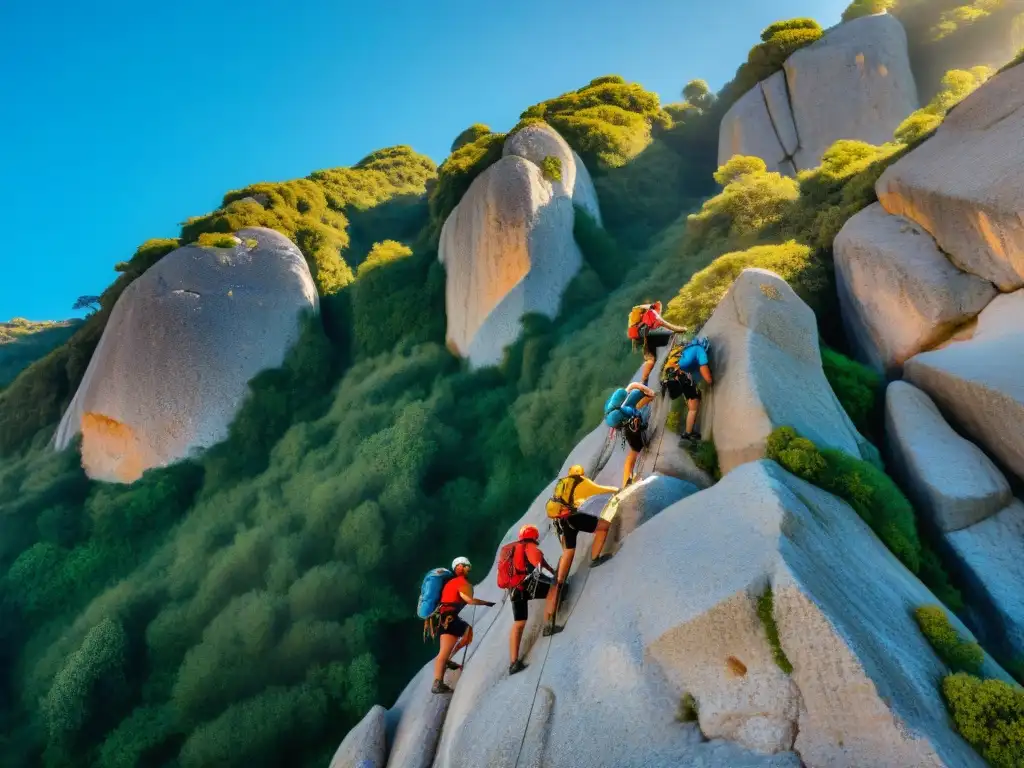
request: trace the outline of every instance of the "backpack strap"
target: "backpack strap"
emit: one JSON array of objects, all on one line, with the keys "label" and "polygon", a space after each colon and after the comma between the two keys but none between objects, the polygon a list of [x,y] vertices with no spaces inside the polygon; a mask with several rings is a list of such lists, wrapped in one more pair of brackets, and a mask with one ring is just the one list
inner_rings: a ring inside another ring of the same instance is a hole
[{"label": "backpack strap", "polygon": [[578,509],[574,501],[574,495],[578,487],[583,481],[582,477],[577,476],[573,478],[574,482],[569,492],[568,503],[570,510],[574,513],[578,511]]}]

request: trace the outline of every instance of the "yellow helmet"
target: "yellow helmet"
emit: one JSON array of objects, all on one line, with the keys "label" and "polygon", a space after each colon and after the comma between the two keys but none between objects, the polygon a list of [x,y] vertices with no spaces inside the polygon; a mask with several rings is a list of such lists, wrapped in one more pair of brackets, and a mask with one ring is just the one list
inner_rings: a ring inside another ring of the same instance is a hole
[{"label": "yellow helmet", "polygon": [[570,466],[568,473],[569,477],[578,476],[584,476],[585,473],[584,466],[577,464]]}]

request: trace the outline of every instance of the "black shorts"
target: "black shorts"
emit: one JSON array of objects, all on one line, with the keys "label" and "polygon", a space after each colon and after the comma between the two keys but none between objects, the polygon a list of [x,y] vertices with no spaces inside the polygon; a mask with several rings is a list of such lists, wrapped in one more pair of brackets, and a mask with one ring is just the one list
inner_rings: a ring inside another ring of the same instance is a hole
[{"label": "black shorts", "polygon": [[564,549],[575,550],[579,532],[593,533],[596,531],[599,520],[596,516],[577,512],[563,518],[558,521]]},{"label": "black shorts", "polygon": [[519,588],[511,590],[511,600],[514,622],[526,621],[528,617],[528,604],[529,600],[546,599],[554,583],[551,579],[545,576],[527,578],[523,589]]},{"label": "black shorts", "polygon": [[667,345],[672,335],[671,333],[660,332],[656,331],[650,331],[644,336],[643,349],[645,358],[656,358],[658,349]]},{"label": "black shorts", "polygon": [[438,621],[438,635],[451,635],[460,638],[470,629],[470,625],[455,613],[450,612],[446,613],[442,613]]},{"label": "black shorts", "polygon": [[665,388],[672,400],[675,400],[682,396],[688,400],[701,400],[701,394],[695,382],[687,374],[679,373],[678,375],[668,380],[665,384]]}]

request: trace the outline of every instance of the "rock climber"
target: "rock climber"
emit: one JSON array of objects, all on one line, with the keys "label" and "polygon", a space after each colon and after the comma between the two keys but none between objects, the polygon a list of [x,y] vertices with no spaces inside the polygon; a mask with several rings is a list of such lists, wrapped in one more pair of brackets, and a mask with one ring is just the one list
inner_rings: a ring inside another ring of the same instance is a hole
[{"label": "rock climber", "polygon": [[700,434],[695,431],[695,427],[702,395],[698,386],[698,372],[709,387],[713,383],[709,357],[710,343],[706,337],[698,337],[686,344],[672,350],[663,369],[661,378],[663,391],[667,391],[671,399],[675,400],[682,396],[686,398],[688,410],[683,438],[692,441],[700,441]]},{"label": "rock climber", "polygon": [[640,342],[645,361],[642,370],[642,383],[647,386],[649,377],[655,365],[658,349],[668,344],[672,333],[681,333],[686,331],[685,327],[672,325],[661,316],[662,304],[659,300],[650,304],[634,305],[629,317],[627,334],[634,343]]},{"label": "rock climber", "polygon": [[656,393],[644,384],[633,382],[625,388],[620,388],[613,393],[605,405],[605,421],[607,425],[619,431],[623,436],[630,450],[624,463],[622,487],[628,486],[632,481],[632,476],[638,454],[646,448],[646,431],[647,425],[641,409],[655,398]]},{"label": "rock climber", "polygon": [[510,635],[510,661],[509,674],[514,675],[528,666],[519,658],[520,645],[528,617],[528,601],[546,599],[544,637],[561,631],[562,627],[555,627],[553,622],[556,593],[553,589],[554,581],[541,573],[541,569],[545,569],[555,576],[556,572],[546,560],[538,544],[539,532],[536,526],[527,524],[520,529],[513,556],[516,570],[526,573],[526,578],[517,586],[510,590],[510,600],[513,612],[513,625]]},{"label": "rock climber", "polygon": [[452,570],[455,575],[443,587],[439,606],[438,633],[440,637],[440,649],[435,661],[432,693],[437,694],[451,693],[453,689],[444,682],[445,670],[458,670],[462,667],[451,659],[457,652],[471,643],[473,638],[473,628],[458,615],[466,605],[494,606],[496,603],[475,598],[473,592],[473,587],[468,578],[472,565],[466,557],[457,557],[452,564]]},{"label": "rock climber", "polygon": [[599,485],[586,477],[584,467],[578,464],[570,467],[567,476],[557,481],[552,497],[547,503],[547,514],[552,520],[559,536],[563,551],[559,561],[556,582],[556,593],[561,593],[574,558],[578,534],[582,532],[595,534],[591,550],[591,566],[599,565],[607,560],[601,553],[610,525],[610,520],[580,511],[581,506],[592,497],[619,492],[617,487]]}]

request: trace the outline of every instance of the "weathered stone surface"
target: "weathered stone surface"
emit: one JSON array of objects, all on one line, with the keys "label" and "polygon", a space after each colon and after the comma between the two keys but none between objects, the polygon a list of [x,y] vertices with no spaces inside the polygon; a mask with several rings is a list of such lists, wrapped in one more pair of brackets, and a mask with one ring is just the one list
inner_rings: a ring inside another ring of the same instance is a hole
[{"label": "weathered stone surface", "polygon": [[1024,66],[1017,66],[993,78],[953,109],[935,135],[888,168],[875,184],[879,200],[888,212],[914,220],[934,236],[939,245],[959,268],[995,283],[1002,291],[1011,291],[1024,286],[1024,172]]},{"label": "weathered stone surface", "polygon": [[386,768],[386,711],[383,706],[376,705],[366,714],[363,719],[345,738],[333,757],[329,768]]},{"label": "weathered stone surface", "polygon": [[896,376],[907,359],[936,345],[977,314],[995,297],[997,291],[991,283],[963,272],[951,264],[938,248],[930,235],[902,217],[891,216],[877,202],[851,218],[835,238],[834,247],[837,288],[844,323],[858,359],[884,373]]},{"label": "weathered stone surface", "polygon": [[917,91],[909,59],[906,34],[901,23],[887,13],[860,18],[834,27],[819,41],[794,53],[785,63],[785,71],[800,147],[795,158],[797,168],[803,170],[818,166],[824,153],[838,139],[855,139],[878,145],[891,141],[894,131],[905,118],[919,107]]},{"label": "weathered stone surface", "polygon": [[580,268],[583,258],[573,238],[574,211],[571,198],[556,193],[535,164],[516,155],[504,157],[477,177],[442,227],[439,257],[446,269],[447,340],[450,346],[474,367],[499,364],[504,348],[515,341],[521,331],[520,318],[530,312],[555,317],[559,309],[562,292]]},{"label": "weathered stone surface", "polygon": [[860,459],[864,442],[835,396],[823,374],[815,314],[779,276],[765,270],[747,269],[737,278],[702,330],[712,343],[714,383],[705,397],[700,418],[703,438],[715,441],[722,474],[744,463],[763,457],[767,438],[777,426],[789,425],[819,445],[838,448]]},{"label": "weathered stone surface", "polygon": [[590,175],[584,163],[558,132],[545,123],[534,123],[517,132],[506,140],[503,150],[503,156],[518,156],[530,161],[541,168],[544,159],[550,156],[558,159],[561,167],[561,180],[552,180],[551,183],[555,193],[571,197],[574,203],[583,208],[600,223],[601,217],[597,194]]},{"label": "weathered stone surface", "polygon": [[960,436],[948,425],[931,399],[921,390],[906,382],[896,381],[889,385],[886,392],[886,433],[892,459],[891,468],[919,512],[928,516],[940,531],[950,532],[971,526],[1002,510],[1012,499],[1009,483],[988,457],[974,445]]},{"label": "weathered stone surface", "polygon": [[131,483],[149,468],[167,465],[224,439],[233,418],[248,393],[247,382],[260,371],[279,366],[299,335],[301,313],[318,308],[318,296],[303,255],[286,237],[266,228],[239,230],[235,248],[185,246],[165,256],[128,287],[117,302],[75,397],[62,419],[53,442],[58,449],[66,448],[81,431],[83,465],[91,478]]},{"label": "weathered stone surface", "polygon": [[[698,487],[689,482],[656,474],[652,474],[637,481],[619,493],[613,501],[614,513],[612,528],[615,539],[620,540],[628,536],[640,526],[673,504],[699,491]],[[590,514],[600,514],[601,509],[585,509]]]},{"label": "weathered stone surface", "polygon": [[961,582],[966,584],[968,600],[974,605],[982,608],[983,621],[988,634],[986,647],[1002,649],[1007,656],[1019,658],[1024,652],[1024,503],[1014,499],[1005,509],[979,523],[946,535],[946,542],[961,565]]},{"label": "weathered stone surface", "polygon": [[734,155],[756,156],[764,159],[769,171],[779,172],[788,175],[795,175],[796,169],[791,161],[798,141],[795,127],[789,107],[784,73],[778,72],[746,93],[732,105],[720,123],[718,153],[718,166],[724,165]]},{"label": "weathered stone surface", "polygon": [[930,395],[953,426],[963,433],[1020,478],[1024,478],[1024,289],[1011,294],[999,295],[979,316],[974,336],[970,340],[952,343],[942,349],[921,353],[906,362],[903,377]]},{"label": "weathered stone surface", "polygon": [[[450,695],[434,695],[431,691],[433,680],[433,661],[422,668],[405,689],[389,712],[389,719],[393,729],[387,761],[387,768],[430,768],[451,699]],[[458,679],[459,673],[448,673],[449,684]]]},{"label": "weathered stone surface", "polygon": [[[517,756],[543,756],[543,765],[694,766],[800,765],[819,766],[983,766],[982,760],[952,729],[934,680],[945,670],[913,622],[912,608],[937,601],[882,545],[848,505],[763,461],[739,468],[715,486],[672,506],[635,530],[612,561],[593,572],[578,563],[568,604],[562,608],[567,629],[553,640],[539,637],[541,605],[534,602],[522,649],[530,666],[515,677],[507,677],[507,640],[512,618],[507,607],[481,641],[453,696],[435,764],[439,768],[516,764]],[[786,676],[776,664],[756,607],[758,597],[770,583],[774,591],[774,621],[793,672]],[[675,721],[679,697],[688,690],[697,700],[700,727],[713,741],[704,741],[695,727]],[[549,561],[558,556],[557,543],[541,542]],[[1007,679],[1005,673],[989,660],[984,673]],[[971,633],[952,615],[951,621],[967,638]]]}]

